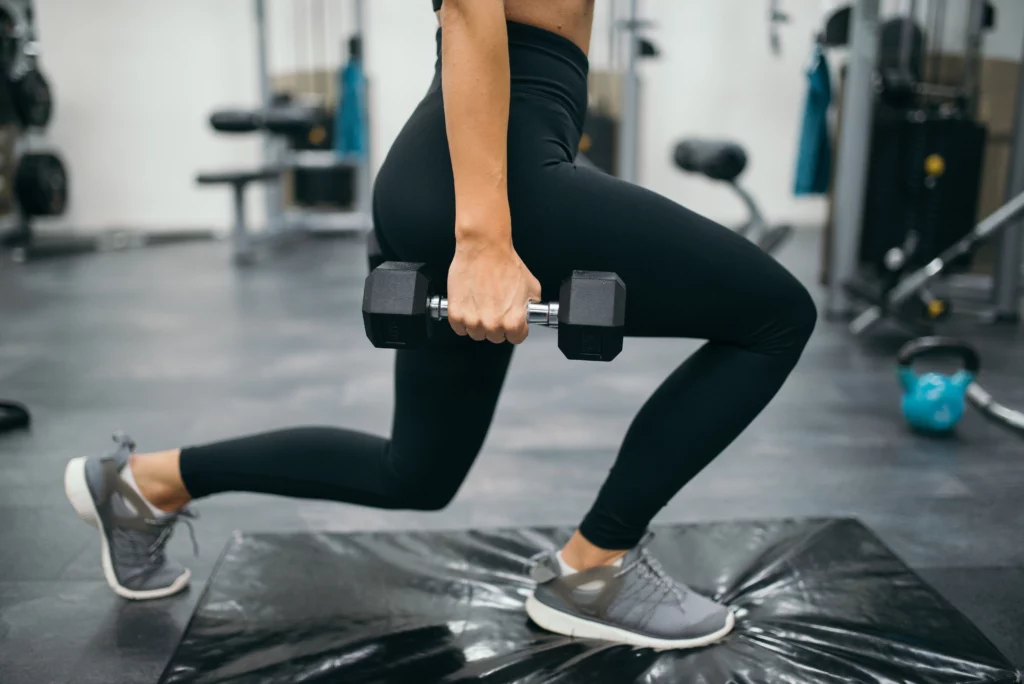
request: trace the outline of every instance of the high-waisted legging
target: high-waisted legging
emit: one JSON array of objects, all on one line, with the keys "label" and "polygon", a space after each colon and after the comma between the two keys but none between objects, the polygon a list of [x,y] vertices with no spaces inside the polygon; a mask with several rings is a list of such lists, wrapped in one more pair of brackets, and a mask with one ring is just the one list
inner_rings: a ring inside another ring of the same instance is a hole
[{"label": "high-waisted legging", "polygon": [[[508,136],[508,186],[514,248],[541,283],[545,299],[557,299],[559,282],[574,269],[614,271],[627,285],[626,334],[632,337],[698,338],[708,341],[670,374],[639,411],[624,438],[616,460],[579,530],[586,539],[604,549],[627,549],[639,542],[653,516],[689,481],[738,436],[775,395],[795,365],[815,325],[816,309],[805,288],[777,262],[741,236],[655,193],[574,163],[587,103],[587,58],[574,43],[539,28],[509,23],[511,101]],[[184,449],[179,462],[184,485],[194,498],[230,490],[332,500],[387,509],[439,510],[452,500],[481,449],[514,348],[460,337],[440,322],[426,347],[396,352],[394,413],[390,438],[336,427],[294,428]],[[375,182],[374,226],[387,259],[426,263],[435,283],[443,285],[455,250],[453,177],[446,135],[439,60],[435,80],[392,146]]]}]

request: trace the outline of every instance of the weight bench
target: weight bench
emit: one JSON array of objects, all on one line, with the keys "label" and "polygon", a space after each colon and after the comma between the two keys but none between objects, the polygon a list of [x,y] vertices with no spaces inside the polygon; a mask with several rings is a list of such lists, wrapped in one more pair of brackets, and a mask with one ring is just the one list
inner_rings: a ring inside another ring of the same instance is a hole
[{"label": "weight bench", "polygon": [[738,233],[748,238],[768,253],[773,253],[788,237],[792,230],[790,225],[770,226],[765,220],[752,196],[736,182],[747,166],[747,154],[739,144],[727,141],[716,141],[696,139],[688,139],[678,143],[675,149],[674,160],[678,168],[686,172],[702,174],[708,178],[725,183],[731,187],[747,208],[749,216],[747,222],[737,229]]},{"label": "weight bench", "polygon": [[255,256],[255,243],[262,241],[278,237],[279,231],[272,226],[265,235],[256,236],[249,230],[246,219],[244,197],[246,188],[250,183],[276,180],[281,174],[282,170],[277,168],[264,168],[251,171],[232,171],[200,173],[197,177],[197,184],[205,185],[229,184],[232,188],[232,195],[234,218],[231,235],[234,259],[237,264],[244,265],[252,263]]},{"label": "weight bench", "polygon": [[[261,132],[270,135],[269,146],[276,151],[269,156],[277,161],[256,170],[199,173],[196,180],[200,185],[227,184],[233,187],[234,223],[232,233],[235,263],[241,265],[253,263],[257,243],[270,247],[287,237],[307,236],[322,223],[315,218],[296,218],[281,208],[280,179],[286,171],[309,174],[317,172],[321,184],[334,182],[334,176],[323,180],[323,173],[348,172],[350,178],[359,164],[351,159],[338,159],[332,151],[309,147],[323,142],[332,124],[330,114],[321,108],[301,105],[277,104],[267,109],[232,109],[213,112],[208,122],[216,132],[234,135]],[[244,196],[246,186],[255,181],[269,184],[270,205],[267,230],[257,235],[249,230],[244,213]],[[358,224],[350,222],[346,226],[358,228]]]}]

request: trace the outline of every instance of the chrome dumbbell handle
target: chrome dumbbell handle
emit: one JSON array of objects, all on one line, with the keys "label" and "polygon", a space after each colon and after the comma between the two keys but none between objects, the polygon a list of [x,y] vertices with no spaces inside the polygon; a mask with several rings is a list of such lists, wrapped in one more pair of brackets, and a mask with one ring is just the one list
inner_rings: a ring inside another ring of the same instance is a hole
[{"label": "chrome dumbbell handle", "polygon": [[[540,303],[530,302],[527,306],[527,320],[529,324],[535,324],[550,327],[557,327],[558,323],[559,306],[558,302]],[[437,320],[448,317],[448,300],[444,297],[436,295],[428,298],[428,310],[431,317]]]}]

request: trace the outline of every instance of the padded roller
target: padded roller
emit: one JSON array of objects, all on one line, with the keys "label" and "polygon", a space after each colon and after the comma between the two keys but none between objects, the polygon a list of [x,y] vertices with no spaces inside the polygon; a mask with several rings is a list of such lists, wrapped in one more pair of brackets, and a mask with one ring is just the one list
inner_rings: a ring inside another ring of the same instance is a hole
[{"label": "padded roller", "polygon": [[703,174],[711,179],[730,182],[734,180],[744,171],[747,161],[745,150],[738,144],[733,142],[691,139],[680,142],[676,147],[674,157],[676,165],[684,171]]},{"label": "padded roller", "polygon": [[266,130],[273,133],[305,135],[307,131],[325,120],[324,112],[317,109],[306,107],[293,107],[277,107],[266,111],[252,110],[224,110],[213,113],[210,118],[211,125],[217,132],[240,133]]}]

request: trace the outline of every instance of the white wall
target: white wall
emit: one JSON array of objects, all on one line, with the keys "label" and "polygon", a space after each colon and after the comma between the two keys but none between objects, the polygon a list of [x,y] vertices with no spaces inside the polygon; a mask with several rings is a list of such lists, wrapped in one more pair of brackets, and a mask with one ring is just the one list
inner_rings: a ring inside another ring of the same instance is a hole
[{"label": "white wall", "polygon": [[1020,60],[1024,49],[1024,3],[1019,0],[990,0],[996,8],[996,18],[997,24],[994,31],[986,35],[983,50],[986,56],[996,59]]},{"label": "white wall", "polygon": [[[47,139],[66,157],[72,172],[71,212],[60,223],[85,230],[127,226],[153,230],[188,227],[225,228],[231,223],[227,189],[194,186],[197,170],[256,166],[260,155],[258,139],[214,135],[206,121],[211,110],[228,105],[253,105],[258,97],[252,0],[36,0],[45,69],[54,85],[57,108]],[[772,220],[811,224],[822,223],[826,209],[822,199],[794,199],[791,190],[805,88],[804,67],[827,0],[785,0],[783,4],[793,21],[782,29],[783,55],[772,56],[767,42],[766,0],[640,0],[642,14],[658,23],[650,35],[663,52],[661,58],[643,63],[640,180],[649,187],[725,223],[736,223],[744,214],[733,195],[716,184],[679,173],[671,164],[670,150],[682,136],[701,135],[735,139],[746,146],[752,159],[744,180]],[[375,164],[379,162],[427,87],[433,70],[435,21],[426,0],[366,0],[367,69],[372,80],[372,141]],[[354,25],[349,0],[269,0],[271,64],[275,73],[338,62],[342,39]],[[989,54],[1019,56],[1024,1],[998,0],[1000,29],[989,41]],[[609,0],[598,0],[591,56],[595,66],[608,65]],[[262,215],[259,193],[249,193],[256,220]],[[316,29],[304,26],[310,9],[317,13]],[[310,42],[311,30],[319,31],[316,43]],[[618,0],[620,15],[628,2]]]},{"label": "white wall", "polygon": [[826,207],[821,198],[797,199],[792,196],[796,153],[806,89],[805,70],[821,15],[819,0],[789,0],[783,4],[792,22],[781,29],[782,54],[772,55],[768,42],[767,2],[746,0],[682,1],[648,0],[640,3],[644,14],[658,23],[651,35],[663,53],[659,59],[646,61],[642,68],[643,81],[640,179],[645,185],[703,214],[730,225],[743,220],[745,212],[733,194],[719,184],[676,171],[670,156],[676,142],[683,137],[695,136],[736,140],[748,150],[749,163],[742,182],[754,195],[769,220],[799,224],[823,224]]},{"label": "white wall", "polygon": [[258,144],[254,139],[216,137],[206,122],[212,108],[255,101],[256,89],[251,3],[247,0],[176,0],[170,3],[153,0],[37,0],[37,14],[43,50],[42,64],[53,85],[57,109],[46,140],[60,151],[71,169],[71,208],[61,224],[86,230],[113,227],[143,228],[226,227],[230,221],[228,193],[222,188],[200,189],[193,183],[197,170],[255,166],[258,156]]}]

